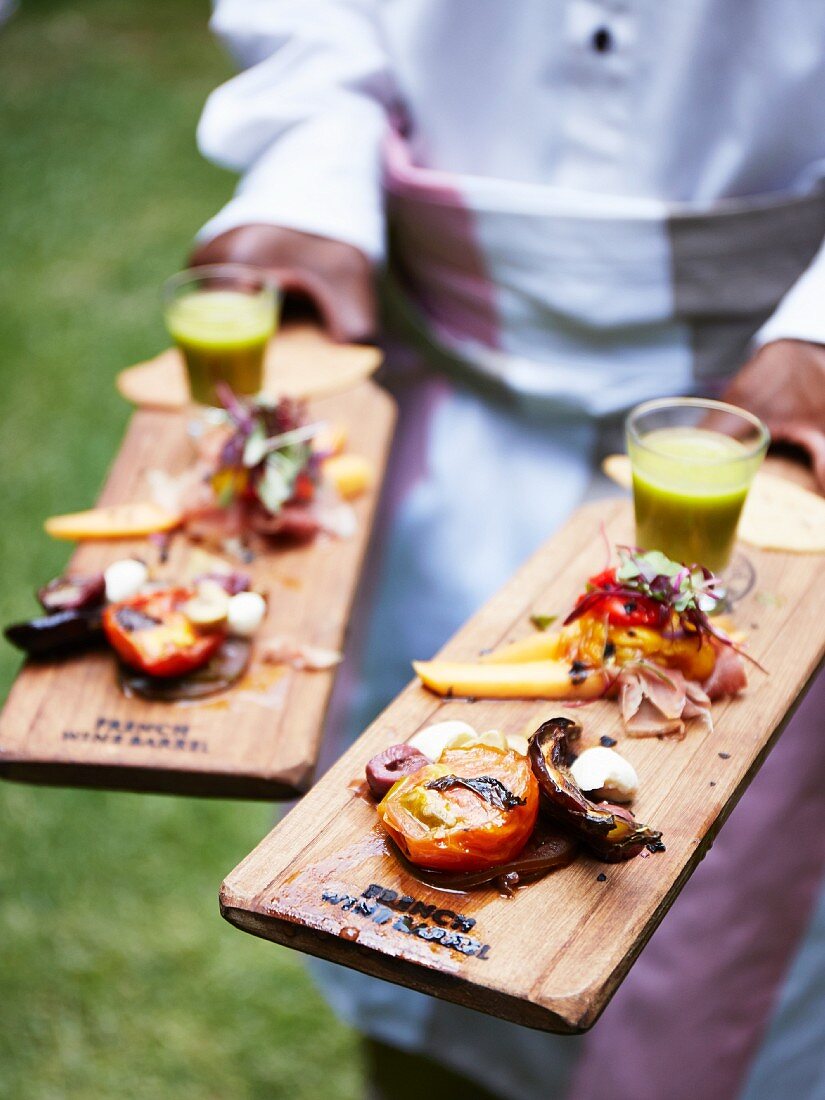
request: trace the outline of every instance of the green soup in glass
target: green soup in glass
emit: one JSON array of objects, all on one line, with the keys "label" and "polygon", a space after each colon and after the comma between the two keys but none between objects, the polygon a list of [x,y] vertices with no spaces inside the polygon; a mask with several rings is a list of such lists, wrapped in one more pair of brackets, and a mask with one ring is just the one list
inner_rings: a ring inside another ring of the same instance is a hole
[{"label": "green soup in glass", "polygon": [[224,382],[238,396],[252,396],[262,389],[266,344],[276,329],[277,295],[274,287],[261,272],[238,265],[216,265],[185,272],[169,281],[166,291],[165,318],[168,330],[183,354],[192,400],[200,405],[215,406],[220,403],[216,389],[216,383]]},{"label": "green soup in glass", "polygon": [[659,549],[674,560],[701,564],[716,572],[723,570],[730,560],[739,520],[751,483],[767,449],[768,433],[761,421],[742,410],[717,402],[686,398],[646,403],[632,412],[628,418],[627,439],[632,468],[637,545],[645,549]]}]

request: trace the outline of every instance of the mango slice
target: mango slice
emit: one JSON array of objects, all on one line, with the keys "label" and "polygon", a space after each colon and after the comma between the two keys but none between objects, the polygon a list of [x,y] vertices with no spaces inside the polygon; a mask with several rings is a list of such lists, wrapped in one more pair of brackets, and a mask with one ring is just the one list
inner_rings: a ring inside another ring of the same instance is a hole
[{"label": "mango slice", "polygon": [[148,500],[136,503],[116,505],[52,517],[46,520],[44,527],[47,533],[57,539],[77,541],[95,539],[134,538],[171,530],[181,523],[181,515],[167,510]]},{"label": "mango slice", "polygon": [[413,667],[423,684],[436,694],[499,699],[538,699],[573,700],[598,698],[608,689],[610,675],[602,669],[587,669],[571,677],[570,662],[549,660],[494,664],[468,663],[434,660],[414,662]]},{"label": "mango slice", "polygon": [[340,496],[347,501],[353,499],[371,487],[374,481],[374,471],[370,462],[362,456],[351,454],[339,454],[328,458],[323,464],[324,475],[329,479]]},{"label": "mango slice", "polygon": [[555,660],[559,658],[559,644],[561,635],[556,634],[536,633],[511,643],[481,658],[482,664],[521,663],[546,660]]}]

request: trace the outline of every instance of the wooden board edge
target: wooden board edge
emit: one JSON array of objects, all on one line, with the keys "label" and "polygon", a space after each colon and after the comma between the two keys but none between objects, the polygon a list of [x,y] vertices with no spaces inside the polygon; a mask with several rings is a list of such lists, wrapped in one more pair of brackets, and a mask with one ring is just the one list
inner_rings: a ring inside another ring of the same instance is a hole
[{"label": "wooden board edge", "polygon": [[388,982],[432,996],[434,987],[439,998],[467,1008],[486,1013],[535,1030],[566,1035],[581,1034],[589,1028],[569,1019],[561,1012],[492,989],[474,985],[463,978],[392,957],[388,957],[345,941],[329,933],[305,928],[288,920],[244,907],[222,885],[219,898],[221,916],[229,923],[243,931],[294,950],[342,965]]},{"label": "wooden board edge", "polygon": [[[577,1021],[582,1031],[591,1029],[598,1020],[643,950],[712,846],[717,836],[795,714],[817,677],[825,670],[825,657],[823,657],[801,689],[782,720],[776,727],[727,801],[695,848],[693,854],[641,931],[633,950],[622,959],[620,964],[603,980],[584,987],[565,1001],[565,1016]],[[582,1010],[581,1004],[590,1002],[591,1008]]]},{"label": "wooden board edge", "polygon": [[572,1035],[585,1033],[595,1025],[635,962],[693,874],[820,673],[825,669],[825,656],[813,670],[788,709],[700,841],[669,890],[641,930],[634,947],[610,973],[562,998],[525,1000],[425,966],[353,944],[327,932],[302,925],[264,910],[254,897],[237,888],[235,880],[246,861],[254,855],[254,850],[224,878],[219,897],[221,914],[229,923],[248,933],[396,984],[467,1007],[477,1009],[536,1030]]},{"label": "wooden board edge", "polygon": [[[151,766],[135,763],[102,764],[81,762],[60,762],[31,755],[6,751],[0,745],[0,779],[50,788],[75,788],[144,793],[173,794],[189,797],[285,802],[299,798],[311,788],[317,764],[295,763],[288,768],[279,768],[277,778],[263,772],[232,775],[197,769],[187,771],[157,764]],[[352,592],[346,615],[347,624],[363,579],[363,571],[375,533],[375,522],[380,506],[391,456],[394,431],[398,416],[397,402],[389,392],[370,377],[349,387],[352,391],[366,385],[373,391],[371,397],[385,427],[387,441],[378,490],[370,510],[370,530],[362,548],[358,563],[357,580]],[[124,438],[133,430],[136,419],[144,412],[173,418],[180,416],[180,409],[174,408],[135,406],[128,416]],[[28,663],[22,658],[5,698],[0,699],[0,725],[7,713],[20,676]],[[117,453],[108,463],[95,499],[100,497],[117,460]],[[69,558],[76,551],[80,542],[67,540],[65,544]],[[329,690],[330,698],[336,681],[334,672]],[[342,648],[346,643],[347,625],[342,642]],[[179,779],[185,783],[185,790],[180,789]]]},{"label": "wooden board edge", "polygon": [[[372,379],[381,367],[385,357],[383,349],[375,344],[355,343],[339,344],[329,338],[323,339],[313,338],[313,334],[321,331],[314,325],[297,323],[281,328],[281,334],[286,330],[299,345],[307,343],[307,337],[323,351],[344,351],[346,355],[359,354],[364,364],[353,371],[352,363],[341,364],[340,376],[337,380],[333,374],[324,383],[303,396],[310,400],[329,397],[346,392]],[[120,370],[115,377],[115,388],[119,395],[136,410],[180,412],[185,404],[174,398],[153,396],[147,399],[143,379],[164,367],[176,349],[174,345],[170,345],[155,355]]]},{"label": "wooden board edge", "polygon": [[2,780],[55,788],[72,788],[132,793],[158,794],[253,801],[286,801],[301,797],[311,785],[311,770],[307,768],[294,784],[261,776],[243,775],[232,776],[205,771],[183,771],[138,765],[94,765],[78,763],[56,763],[29,757],[16,757],[5,754],[0,759],[0,776]]}]

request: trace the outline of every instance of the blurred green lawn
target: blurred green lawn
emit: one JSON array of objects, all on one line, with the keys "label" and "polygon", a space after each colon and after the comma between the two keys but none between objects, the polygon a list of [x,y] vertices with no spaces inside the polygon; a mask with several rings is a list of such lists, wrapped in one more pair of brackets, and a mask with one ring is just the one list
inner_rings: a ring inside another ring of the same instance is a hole
[{"label": "blurred green lawn", "polygon": [[[33,612],[32,587],[62,568],[67,550],[40,533],[47,514],[90,505],[121,437],[128,411],[111,384],[117,369],[158,351],[165,343],[157,306],[157,287],[183,260],[193,232],[229,195],[231,178],[201,161],[194,146],[194,125],[207,92],[230,72],[230,65],[208,34],[206,0],[23,0],[21,13],[0,30],[0,372],[3,423],[0,435],[0,540],[3,547],[0,622]],[[273,809],[263,805],[36,788],[4,783],[0,785],[0,1095],[18,1100],[153,1098],[350,1098],[362,1092],[358,1039],[336,1022],[303,973],[299,957],[235,931],[219,918],[216,897],[219,880],[269,829]],[[0,697],[5,695],[18,662],[13,650],[0,639]]]}]

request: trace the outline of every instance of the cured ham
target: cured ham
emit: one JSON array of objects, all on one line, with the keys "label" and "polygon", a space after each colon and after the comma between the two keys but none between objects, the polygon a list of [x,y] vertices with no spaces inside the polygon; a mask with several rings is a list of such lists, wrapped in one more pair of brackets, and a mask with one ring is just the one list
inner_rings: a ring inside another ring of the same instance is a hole
[{"label": "cured ham", "polygon": [[688,722],[696,719],[708,733],[713,729],[710,707],[711,699],[701,685],[684,677],[678,670],[664,669],[647,662],[636,662],[621,669],[617,680],[622,720],[629,735],[636,737],[671,736],[681,739],[685,736]]},{"label": "cured ham", "polygon": [[714,647],[716,651],[716,660],[711,674],[704,682],[702,686],[710,700],[715,700],[727,695],[736,695],[745,689],[748,683],[745,665],[741,656],[733,647],[719,642],[714,639]]}]

